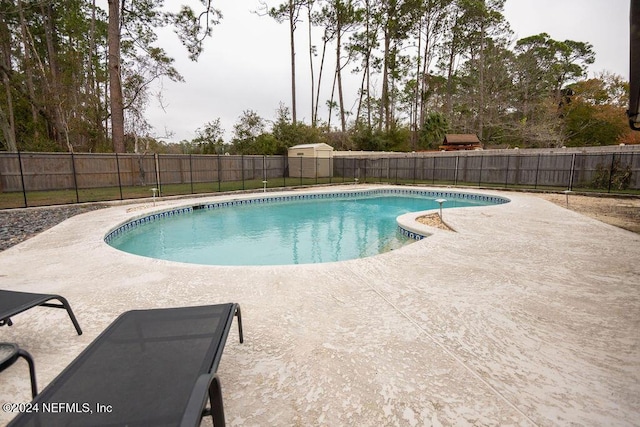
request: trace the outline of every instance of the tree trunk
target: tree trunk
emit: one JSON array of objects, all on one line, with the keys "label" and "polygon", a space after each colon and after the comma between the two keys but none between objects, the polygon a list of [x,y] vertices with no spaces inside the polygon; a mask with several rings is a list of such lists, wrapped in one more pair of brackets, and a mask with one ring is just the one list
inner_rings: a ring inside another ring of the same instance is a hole
[{"label": "tree trunk", "polygon": [[53,138],[62,148],[66,148],[67,142],[64,119],[61,114],[62,108],[60,94],[61,90],[57,57],[57,44],[54,39],[55,35],[55,26],[53,16],[53,12],[51,4],[45,5],[43,2],[41,9],[44,20],[45,36],[47,51],[50,78],[48,83],[49,93],[49,101],[51,116],[53,119],[52,126]]},{"label": "tree trunk", "polygon": [[423,129],[427,114],[427,96],[430,83],[430,79],[429,68],[434,56],[434,42],[438,37],[437,31],[438,23],[443,17],[443,11],[434,3],[430,1],[424,17],[424,26],[422,27],[424,35],[422,57],[422,63],[420,73],[421,77],[418,83],[418,96],[416,108],[417,108],[417,127],[419,131]]},{"label": "tree trunk", "polygon": [[17,151],[13,105],[10,81],[11,67],[11,61],[10,36],[8,27],[4,19],[4,15],[0,15],[0,61],[3,87],[5,87],[5,94],[8,111],[4,112],[0,106],[0,125],[6,144],[7,151]]},{"label": "tree trunk", "polygon": [[366,75],[367,109],[367,117],[368,129],[371,130],[372,126],[372,110],[371,87],[371,68],[370,64],[371,64],[370,60],[372,52],[372,45],[373,44],[369,43],[369,49],[367,54],[366,67]]},{"label": "tree trunk", "polygon": [[[360,119],[365,91],[365,85],[367,74],[367,66],[365,66],[363,72],[359,92],[359,97],[358,104],[355,117],[356,125],[357,127],[361,123],[361,119]],[[368,58],[364,60],[368,62]],[[370,122],[369,125],[370,128]],[[368,93],[368,88],[367,91]]]},{"label": "tree trunk", "polygon": [[411,138],[411,142],[412,150],[415,151],[417,147],[418,143],[419,116],[418,111],[420,104],[421,83],[424,78],[421,73],[422,51],[422,37],[421,35],[422,20],[421,18],[417,36],[418,39],[416,65],[416,76],[414,94],[414,98],[412,102],[410,118]]},{"label": "tree trunk", "polygon": [[484,118],[485,106],[484,94],[485,88],[484,76],[485,62],[485,25],[484,21],[481,25],[481,36],[479,58],[479,79],[478,90],[479,94],[478,107],[478,137],[482,140],[483,136],[484,124],[485,116]]},{"label": "tree trunk", "polygon": [[371,130],[371,102],[369,94],[370,92],[370,60],[372,48],[370,41],[370,0],[365,0],[365,41],[366,51],[364,59],[365,65],[364,63],[362,79],[360,85],[359,98],[355,120],[357,125],[360,123],[360,118],[363,102],[363,98],[366,93],[367,99],[366,98],[367,105],[367,122],[368,130]]},{"label": "tree trunk", "polygon": [[296,6],[294,0],[289,0],[289,13],[290,35],[290,46],[291,68],[291,78],[292,100],[292,120],[293,124],[297,124],[296,93],[296,76],[295,53],[295,36],[296,14],[295,10]]},{"label": "tree trunk", "polygon": [[456,30],[458,18],[457,14],[456,14],[452,28],[454,32],[451,42],[447,72],[446,94],[445,103],[446,107],[445,108],[450,123],[453,123],[453,107],[452,103],[453,87],[453,77],[455,65],[457,39]]},{"label": "tree trunk", "polygon": [[422,73],[419,86],[420,86],[420,96],[418,108],[418,123],[419,129],[422,129],[425,120],[426,114],[426,106],[425,104],[427,91],[429,86],[429,73],[428,69],[429,59],[429,36],[428,32],[425,41],[423,60],[422,69]]},{"label": "tree trunk", "polygon": [[[36,99],[33,74],[33,65],[31,57],[31,49],[30,36],[22,7],[22,1],[17,2],[20,21],[21,32],[23,49],[24,49],[24,57],[23,61],[25,73],[25,82],[31,99]],[[31,107],[31,113],[33,125],[33,137],[35,140],[39,140],[38,122],[39,118],[38,114],[38,110],[32,102]]]},{"label": "tree trunk", "polygon": [[330,132],[331,126],[331,122],[333,107],[335,105],[334,100],[335,90],[337,78],[337,69],[335,73],[334,71],[334,76],[331,95],[329,103],[329,114],[327,126],[327,127]]},{"label": "tree trunk", "polygon": [[104,117],[104,109],[102,104],[100,83],[96,77],[96,64],[93,62],[99,60],[95,39],[96,35],[96,0],[92,0],[90,32],[89,39],[89,52],[87,52],[88,73],[87,84],[87,93],[91,95],[91,99],[92,107],[91,111],[93,115],[90,119],[93,123],[97,131],[96,136],[88,139],[88,151],[92,152],[101,141],[104,134],[104,127],[103,123]]},{"label": "tree trunk", "polygon": [[316,128],[316,122],[314,113],[316,100],[315,99],[315,83],[314,64],[313,60],[314,56],[312,40],[312,23],[313,25],[312,16],[313,0],[307,2],[308,17],[308,27],[309,49],[310,70],[311,90],[311,126]]},{"label": "tree trunk", "polygon": [[108,35],[108,53],[109,87],[111,113],[112,139],[113,149],[115,153],[125,153],[124,134],[124,116],[123,97],[121,79],[120,50],[120,19],[119,0],[108,0],[109,8]]},{"label": "tree trunk", "polygon": [[346,122],[344,106],[344,102],[342,82],[342,76],[341,71],[342,67],[341,60],[341,35],[342,29],[341,24],[341,12],[338,5],[336,9],[336,22],[337,26],[336,43],[336,73],[338,89],[338,95],[339,109],[341,124],[341,128],[342,132],[346,132]]},{"label": "tree trunk", "polygon": [[15,137],[15,133],[9,119],[4,112],[0,104],[0,128],[2,129],[2,133],[6,142],[6,147],[7,151],[12,152],[18,152]]},{"label": "tree trunk", "polygon": [[328,37],[325,32],[323,39],[323,46],[320,66],[316,96],[315,109],[313,113],[313,122],[317,122],[318,114],[318,110],[320,95],[321,82],[322,80],[324,65],[326,53],[326,49],[328,42]]},{"label": "tree trunk", "polygon": [[380,111],[380,117],[379,130],[382,130],[382,126],[384,125],[384,130],[389,131],[391,127],[391,107],[390,105],[391,101],[389,83],[390,76],[389,70],[393,67],[392,62],[391,36],[389,28],[385,28],[384,37],[384,53],[382,87]]}]

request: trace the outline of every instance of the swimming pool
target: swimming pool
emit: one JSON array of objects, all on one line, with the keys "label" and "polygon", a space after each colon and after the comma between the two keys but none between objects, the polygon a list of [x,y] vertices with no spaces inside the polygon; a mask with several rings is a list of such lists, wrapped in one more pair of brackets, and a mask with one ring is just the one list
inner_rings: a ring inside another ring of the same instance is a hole
[{"label": "swimming pool", "polygon": [[387,189],[383,190],[301,194],[240,199],[188,206],[152,214],[122,224],[107,235],[105,241],[113,247],[133,254],[180,262],[211,265],[276,265],[332,262],[367,257],[395,249],[423,236],[397,226],[396,218],[402,214],[439,208],[436,198],[446,198],[444,208],[476,206],[503,203],[509,201],[503,198],[478,194]]}]

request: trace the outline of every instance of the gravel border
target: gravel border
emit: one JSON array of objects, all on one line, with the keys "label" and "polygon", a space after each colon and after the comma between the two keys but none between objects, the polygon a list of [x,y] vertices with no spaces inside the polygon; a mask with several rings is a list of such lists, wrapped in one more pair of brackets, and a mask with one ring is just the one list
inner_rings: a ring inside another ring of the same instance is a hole
[{"label": "gravel border", "polygon": [[70,205],[0,210],[0,251],[3,251],[36,235],[56,225],[73,216],[87,212],[107,207],[107,205],[95,204],[90,204],[86,205]]}]

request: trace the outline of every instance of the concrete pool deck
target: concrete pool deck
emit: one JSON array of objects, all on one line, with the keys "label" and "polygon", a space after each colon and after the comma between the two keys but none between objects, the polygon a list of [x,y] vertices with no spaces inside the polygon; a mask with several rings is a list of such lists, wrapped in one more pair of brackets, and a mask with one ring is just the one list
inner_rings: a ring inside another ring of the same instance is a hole
[{"label": "concrete pool deck", "polygon": [[[62,294],[69,300],[85,333],[78,336],[64,311],[36,307],[13,318],[14,326],[0,328],[0,341],[14,342],[33,354],[40,390],[122,312],[132,309],[238,302],[242,306],[245,344],[237,343],[237,328],[232,328],[218,372],[222,383],[228,425],[368,425],[541,425],[637,425],[640,418],[640,236],[578,214],[541,199],[517,193],[458,189],[450,190],[499,195],[511,199],[510,204],[444,210],[444,219],[456,232],[433,229],[433,236],[388,253],[364,259],[325,264],[255,267],[198,266],[144,258],[117,251],[102,242],[106,233],[127,218],[167,207],[189,204],[187,199],[117,206],[76,216],[0,254],[0,288],[22,291]],[[20,361],[0,374],[0,403],[31,400],[26,362]],[[238,195],[195,199],[198,203],[210,199],[246,197]],[[0,425],[13,417],[0,411]],[[299,191],[337,191],[340,187]]]}]

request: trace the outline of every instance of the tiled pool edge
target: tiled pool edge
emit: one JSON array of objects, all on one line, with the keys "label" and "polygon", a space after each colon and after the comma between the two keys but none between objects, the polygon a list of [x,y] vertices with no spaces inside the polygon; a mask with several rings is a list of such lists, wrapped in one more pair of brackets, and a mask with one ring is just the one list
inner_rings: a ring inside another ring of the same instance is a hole
[{"label": "tiled pool edge", "polygon": [[[188,213],[202,209],[215,209],[252,204],[277,203],[301,200],[311,200],[341,198],[352,198],[385,194],[400,195],[408,195],[466,200],[473,200],[497,204],[502,204],[510,202],[509,198],[484,194],[449,191],[440,191],[399,188],[384,188],[380,189],[316,193],[265,196],[261,197],[249,196],[245,198],[197,204],[162,210],[127,220],[107,232],[103,239],[108,245],[116,237],[140,225],[173,216]],[[399,224],[398,228],[403,235],[415,240],[420,240],[428,236],[427,232],[423,234],[415,230]]]}]

